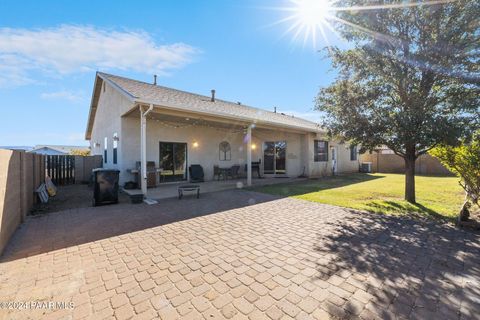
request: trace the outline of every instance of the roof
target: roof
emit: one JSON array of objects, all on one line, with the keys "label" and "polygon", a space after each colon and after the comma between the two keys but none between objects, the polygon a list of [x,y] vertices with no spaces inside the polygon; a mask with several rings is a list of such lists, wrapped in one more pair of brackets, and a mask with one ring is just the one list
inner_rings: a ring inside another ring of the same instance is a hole
[{"label": "roof", "polygon": [[105,73],[97,72],[94,91],[92,98],[92,102],[87,130],[87,140],[92,127],[100,91],[101,82],[99,78],[106,81],[134,102],[153,104],[159,106],[190,112],[214,116],[236,119],[259,124],[266,124],[278,127],[290,128],[308,132],[318,132],[322,131],[318,124],[304,119],[249,106],[233,102],[217,99],[212,103],[211,97],[183,91]]},{"label": "roof", "polygon": [[41,149],[45,148],[68,154],[72,151],[75,150],[84,150],[86,151],[91,149],[87,146],[77,146],[59,145],[37,145],[28,152],[34,152]]}]

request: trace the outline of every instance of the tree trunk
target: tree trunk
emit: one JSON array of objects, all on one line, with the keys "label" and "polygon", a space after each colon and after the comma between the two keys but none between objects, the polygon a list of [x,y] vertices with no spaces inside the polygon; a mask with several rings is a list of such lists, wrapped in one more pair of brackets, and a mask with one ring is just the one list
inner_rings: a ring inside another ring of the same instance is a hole
[{"label": "tree trunk", "polygon": [[405,160],[405,200],[411,203],[416,203],[415,190],[415,162],[416,160],[414,156],[412,157],[406,157]]}]

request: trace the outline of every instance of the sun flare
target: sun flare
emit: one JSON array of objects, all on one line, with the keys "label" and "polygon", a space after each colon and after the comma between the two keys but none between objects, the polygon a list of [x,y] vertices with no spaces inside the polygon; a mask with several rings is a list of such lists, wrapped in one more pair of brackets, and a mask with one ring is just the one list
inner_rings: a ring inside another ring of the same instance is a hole
[{"label": "sun flare", "polygon": [[292,32],[294,35],[292,40],[296,40],[303,34],[303,42],[304,46],[310,39],[315,48],[319,32],[325,40],[326,38],[326,28],[331,29],[329,22],[330,19],[334,13],[333,0],[291,0],[289,5],[292,5],[284,10],[291,14],[283,20],[293,22],[287,32]]},{"label": "sun flare", "polygon": [[315,49],[317,46],[317,41],[321,40],[322,44],[328,45],[330,40],[341,37],[336,29],[336,24],[343,24],[372,35],[374,37],[387,37],[373,32],[339,17],[336,13],[343,12],[353,12],[404,9],[414,7],[443,4],[456,1],[456,0],[428,0],[419,2],[415,1],[400,1],[396,3],[382,4],[368,4],[343,7],[339,5],[342,1],[334,0],[288,0],[286,5],[279,7],[275,7],[272,9],[288,13],[285,17],[274,23],[272,25],[288,23],[289,26],[283,35],[291,34],[293,42],[303,39],[303,47],[310,41]]},{"label": "sun flare", "polygon": [[308,26],[313,27],[317,27],[324,23],[327,19],[331,8],[331,2],[327,0],[299,0],[294,2],[297,6],[297,14],[302,23]]}]

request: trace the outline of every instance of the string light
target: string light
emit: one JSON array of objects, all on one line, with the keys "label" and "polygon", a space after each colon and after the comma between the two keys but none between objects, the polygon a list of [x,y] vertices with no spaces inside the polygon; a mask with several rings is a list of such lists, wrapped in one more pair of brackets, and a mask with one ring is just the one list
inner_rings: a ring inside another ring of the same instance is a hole
[{"label": "string light", "polygon": [[224,128],[212,125],[205,121],[201,120],[194,120],[190,123],[182,123],[166,121],[153,118],[154,117],[149,117],[150,120],[154,120],[158,123],[166,127],[176,129],[187,128],[196,126],[199,127],[205,127],[214,129],[218,131],[234,133],[246,133],[246,128],[234,129],[232,129]]}]

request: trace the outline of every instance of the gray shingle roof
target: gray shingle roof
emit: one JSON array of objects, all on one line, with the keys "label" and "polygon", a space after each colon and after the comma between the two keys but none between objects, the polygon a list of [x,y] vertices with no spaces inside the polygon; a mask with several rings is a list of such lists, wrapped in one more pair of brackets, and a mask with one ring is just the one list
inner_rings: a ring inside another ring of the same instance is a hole
[{"label": "gray shingle roof", "polygon": [[322,131],[319,125],[313,122],[300,118],[273,112],[265,110],[218,99],[212,102],[210,97],[187,92],[152,84],[104,73],[97,73],[100,77],[110,81],[137,101],[148,102],[156,105],[176,108],[216,116],[222,116],[239,119],[256,123],[262,123],[282,127],[288,127],[298,129],[307,132],[317,132]]}]

